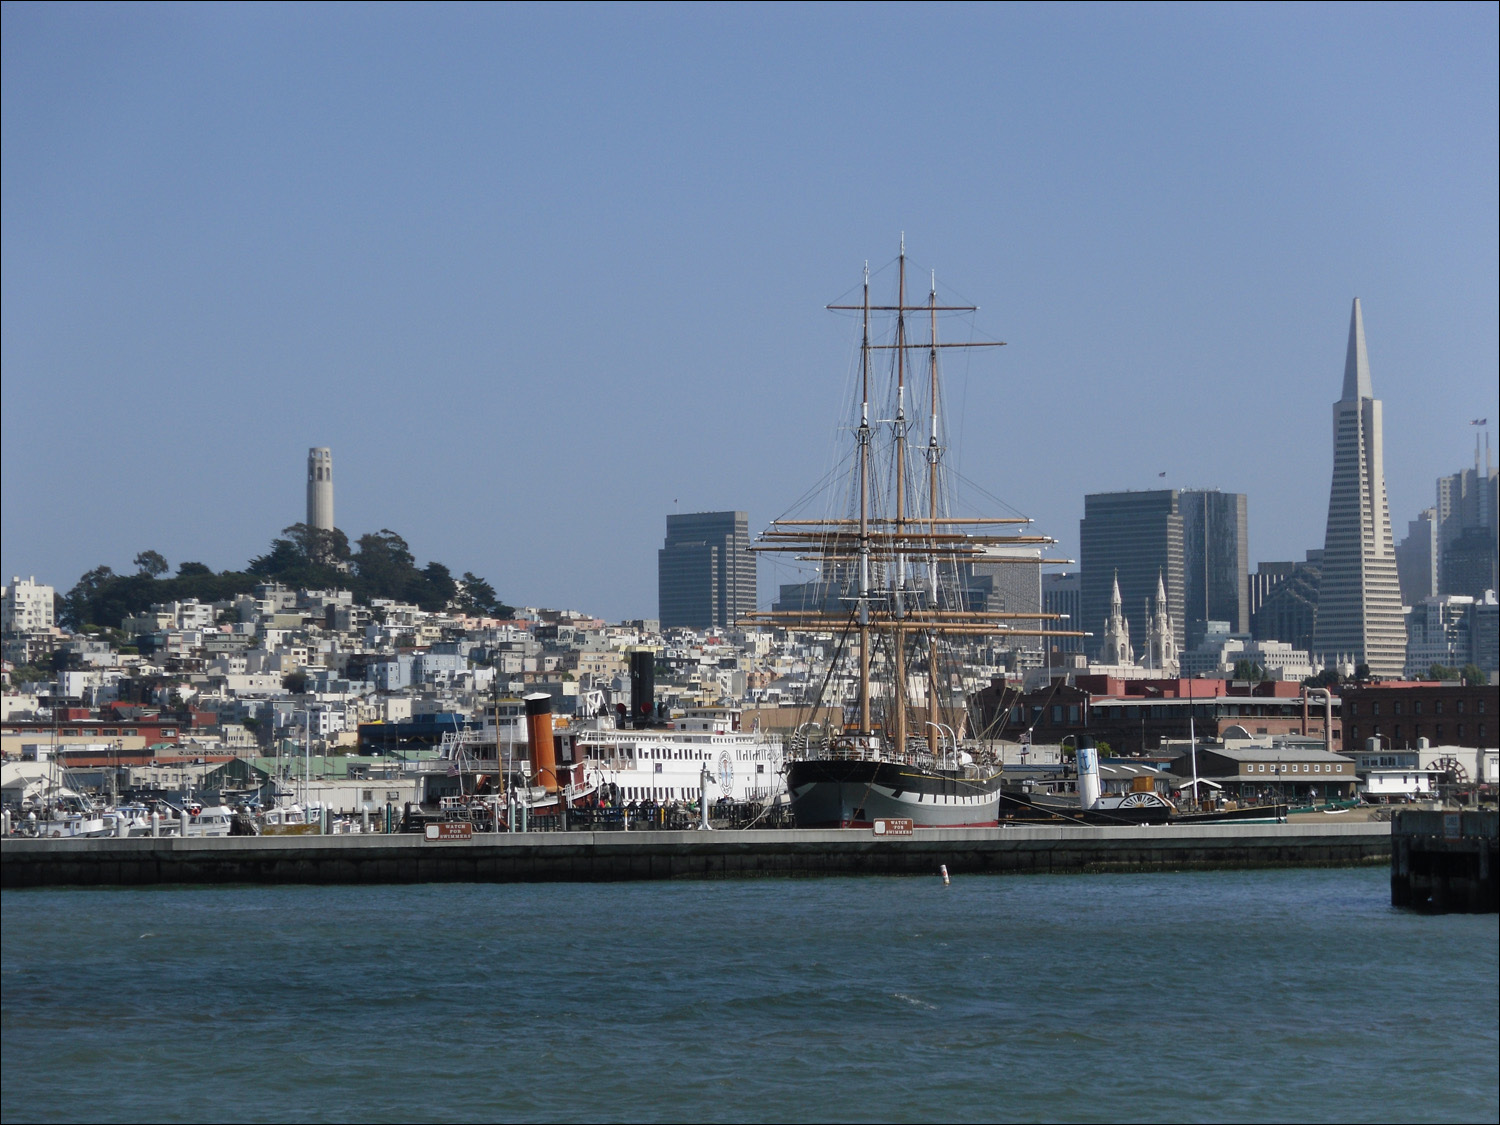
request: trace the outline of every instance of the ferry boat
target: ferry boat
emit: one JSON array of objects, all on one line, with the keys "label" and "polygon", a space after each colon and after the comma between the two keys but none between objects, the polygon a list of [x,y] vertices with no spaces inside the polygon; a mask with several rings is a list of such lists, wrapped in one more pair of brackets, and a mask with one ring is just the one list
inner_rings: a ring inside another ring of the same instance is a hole
[{"label": "ferry boat", "polygon": [[442,739],[436,766],[419,777],[417,816],[441,819],[468,819],[481,828],[506,827],[578,808],[640,804],[700,803],[703,799],[770,804],[786,795],[782,743],[778,737],[743,728],[738,707],[691,707],[679,716],[654,722],[635,718],[655,709],[633,705],[629,716],[605,714],[573,721],[554,730],[549,695],[538,693],[496,708],[496,722],[483,728],[451,732]]},{"label": "ferry boat", "polygon": [[609,803],[701,801],[706,791],[710,800],[771,803],[786,793],[781,739],[741,728],[741,710],[731,707],[692,707],[663,725],[636,729],[620,727],[606,715],[564,735],[564,741],[581,753],[585,780]]},{"label": "ferry boat", "polygon": [[[1027,517],[957,517],[949,492],[939,364],[944,348],[1001,347],[1000,341],[946,343],[938,339],[938,317],[975,311],[973,306],[938,303],[935,280],[924,302],[908,303],[904,238],[896,266],[895,304],[873,304],[867,266],[860,304],[832,304],[828,308],[859,315],[862,330],[850,466],[846,474],[833,474],[848,496],[841,511],[830,501],[815,518],[778,518],[758,539],[755,550],[790,553],[818,566],[816,605],[752,614],[742,622],[833,634],[838,659],[853,665],[852,675],[827,675],[824,686],[851,681],[856,698],[818,698],[813,713],[826,705],[845,709],[845,720],[838,730],[810,729],[790,751],[786,776],[793,816],[799,826],[860,827],[882,819],[910,819],[916,827],[991,826],[998,822],[1003,767],[968,733],[968,709],[951,656],[952,642],[960,638],[1083,635],[1044,627],[1058,615],[979,609],[968,580],[973,563],[1006,562],[1005,548],[1024,547],[1036,563],[1051,538],[1015,531]],[[912,435],[926,429],[925,445]]]}]

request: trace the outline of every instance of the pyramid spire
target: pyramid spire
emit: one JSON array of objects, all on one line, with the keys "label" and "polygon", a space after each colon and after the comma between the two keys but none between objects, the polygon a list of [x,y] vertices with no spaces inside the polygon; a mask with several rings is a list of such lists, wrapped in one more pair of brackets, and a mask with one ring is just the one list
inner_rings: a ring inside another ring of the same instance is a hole
[{"label": "pyramid spire", "polygon": [[1368,360],[1360,299],[1355,297],[1352,308],[1342,394],[1341,401],[1356,401],[1360,399],[1374,399]]},{"label": "pyramid spire", "polygon": [[1342,396],[1333,406],[1334,452],[1324,556],[1314,628],[1314,651],[1319,654],[1349,654],[1356,663],[1367,663],[1375,676],[1394,677],[1402,675],[1406,654],[1406,636],[1389,516],[1383,465],[1383,407],[1372,391],[1360,301],[1353,301]]}]

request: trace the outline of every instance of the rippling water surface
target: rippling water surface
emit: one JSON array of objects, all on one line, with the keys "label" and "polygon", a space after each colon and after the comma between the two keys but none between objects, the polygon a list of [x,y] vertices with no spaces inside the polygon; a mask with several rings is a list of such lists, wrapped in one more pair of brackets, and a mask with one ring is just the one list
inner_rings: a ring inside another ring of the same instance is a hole
[{"label": "rippling water surface", "polygon": [[1391,910],[1386,871],[1371,869],[1047,877],[872,878],[667,883],[15,891],[2,895],[0,1112],[7,1122],[29,1120],[1067,1120],[1496,1121],[1500,1010],[1496,917],[1424,917]]}]

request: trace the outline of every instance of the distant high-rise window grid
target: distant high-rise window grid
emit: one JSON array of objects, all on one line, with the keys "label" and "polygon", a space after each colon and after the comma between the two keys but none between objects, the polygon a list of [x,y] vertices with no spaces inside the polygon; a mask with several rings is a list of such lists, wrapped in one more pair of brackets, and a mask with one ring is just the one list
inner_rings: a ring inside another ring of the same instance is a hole
[{"label": "distant high-rise window grid", "polygon": [[756,607],[756,559],[750,548],[747,512],[729,511],[667,515],[667,536],[658,554],[659,614],[662,628],[678,627],[704,629],[729,627]]},{"label": "distant high-rise window grid", "polygon": [[1138,648],[1144,643],[1158,577],[1164,586],[1178,646],[1197,640],[1208,621],[1226,621],[1234,633],[1249,631],[1248,519],[1246,494],[1204,490],[1151,490],[1086,495],[1085,516],[1080,525],[1080,580],[1079,607],[1083,630],[1095,633],[1086,647],[1097,658],[1114,582],[1118,576],[1123,613],[1128,622],[1131,644]]}]

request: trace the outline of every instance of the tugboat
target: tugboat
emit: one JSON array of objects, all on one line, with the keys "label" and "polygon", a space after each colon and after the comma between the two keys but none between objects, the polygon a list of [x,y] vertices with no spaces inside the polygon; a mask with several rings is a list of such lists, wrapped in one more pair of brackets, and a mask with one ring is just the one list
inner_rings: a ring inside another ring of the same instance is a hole
[{"label": "tugboat", "polygon": [[[810,723],[789,747],[786,784],[798,826],[861,827],[882,819],[909,819],[915,827],[994,826],[1001,798],[1002,765],[967,734],[967,705],[946,652],[954,638],[1083,635],[1042,627],[1058,615],[993,611],[981,606],[971,579],[973,564],[1018,561],[1004,549],[1026,548],[1038,562],[1038,550],[1056,540],[1013,530],[1031,521],[1024,517],[963,517],[952,514],[941,409],[939,357],[947,348],[1000,347],[1001,342],[953,343],[938,341],[938,315],[974,312],[974,306],[938,304],[935,280],[924,303],[907,303],[907,259],[903,240],[897,264],[896,303],[872,305],[867,266],[860,305],[828,305],[829,309],[861,315],[859,388],[847,506],[840,517],[774,520],[753,549],[789,553],[819,565],[813,605],[750,615],[743,622],[833,634],[837,652],[823,688],[839,684],[842,665],[852,664],[853,699],[840,729],[820,730]],[[926,444],[914,444],[911,431],[925,422]],[[871,338],[877,317],[889,334]]]}]

